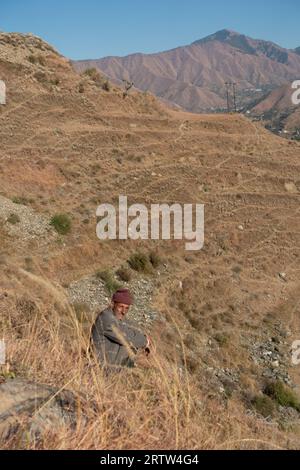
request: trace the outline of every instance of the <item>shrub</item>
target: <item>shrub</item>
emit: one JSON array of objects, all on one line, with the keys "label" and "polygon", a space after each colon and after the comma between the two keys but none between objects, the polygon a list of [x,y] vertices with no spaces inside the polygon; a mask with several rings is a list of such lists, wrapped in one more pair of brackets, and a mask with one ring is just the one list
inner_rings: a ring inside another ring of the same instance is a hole
[{"label": "shrub", "polygon": [[50,226],[51,224],[57,232],[62,235],[65,235],[70,232],[71,228],[71,221],[68,215],[64,214],[57,214],[52,217],[52,218],[50,222]]},{"label": "shrub", "polygon": [[151,264],[147,255],[143,253],[137,252],[139,253],[132,254],[129,259],[128,262],[131,268],[136,271],[138,272],[142,272],[146,273],[151,271]]},{"label": "shrub", "polygon": [[88,76],[89,78],[95,82],[99,82],[101,80],[101,76],[97,69],[95,68],[89,68],[85,70],[83,74]]},{"label": "shrub", "polygon": [[51,78],[50,83],[53,85],[58,86],[60,82],[60,79],[57,77],[56,77],[52,79]]},{"label": "shrub", "polygon": [[276,401],[280,405],[284,407],[290,407],[295,409],[300,412],[300,403],[299,399],[295,393],[289,387],[285,385],[281,381],[271,382],[265,387],[264,394]]},{"label": "shrub", "polygon": [[33,64],[38,64],[42,66],[44,66],[46,65],[46,61],[43,55],[39,54],[40,55],[36,55],[32,54],[28,56],[28,60]]},{"label": "shrub", "polygon": [[253,398],[252,402],[251,402],[254,409],[265,418],[273,416],[275,412],[276,408],[275,404],[271,398],[265,395],[258,395]]},{"label": "shrub", "polygon": [[90,77],[94,76],[97,72],[98,73],[96,68],[87,68],[83,73],[83,75],[86,75]]},{"label": "shrub", "polygon": [[221,333],[217,333],[214,337],[215,341],[216,340],[220,347],[223,347],[227,345],[229,340],[228,336],[225,334]]},{"label": "shrub", "polygon": [[162,261],[160,257],[156,252],[152,251],[149,255],[149,260],[152,265],[154,268],[158,268],[162,263]]},{"label": "shrub", "polygon": [[15,225],[20,222],[20,219],[18,215],[13,213],[8,217],[7,222],[8,222],[13,225]]},{"label": "shrub", "polygon": [[32,54],[29,56],[28,55],[28,60],[30,63],[35,64],[36,62],[36,56]]},{"label": "shrub", "polygon": [[119,279],[124,282],[130,282],[131,278],[132,278],[132,274],[130,270],[131,269],[123,268],[119,268],[116,273]]},{"label": "shrub", "polygon": [[105,91],[109,92],[111,89],[111,88],[110,84],[108,80],[106,80],[102,85],[102,89]]},{"label": "shrub", "polygon": [[26,205],[31,202],[32,202],[32,199],[28,199],[25,197],[20,197],[16,196],[12,198],[12,202],[16,204],[22,205]]},{"label": "shrub", "polygon": [[121,287],[119,283],[115,280],[111,272],[107,270],[103,271],[100,271],[96,273],[96,278],[101,279],[104,283],[106,289],[110,295],[114,293],[115,291]]},{"label": "shrub", "polygon": [[242,267],[238,265],[237,265],[233,267],[232,270],[235,274],[240,274],[242,271]]},{"label": "shrub", "polygon": [[96,68],[87,68],[83,73],[83,75],[85,75],[89,77],[95,84],[99,86],[104,90],[108,92],[111,90],[111,86],[109,81],[106,79],[104,79]]}]

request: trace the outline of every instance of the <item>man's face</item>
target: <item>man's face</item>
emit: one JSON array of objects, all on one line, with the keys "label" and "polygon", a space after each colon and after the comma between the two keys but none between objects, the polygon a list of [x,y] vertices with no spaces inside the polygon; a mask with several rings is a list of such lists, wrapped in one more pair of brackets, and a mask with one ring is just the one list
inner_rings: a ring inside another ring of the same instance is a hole
[{"label": "man's face", "polygon": [[117,319],[121,320],[124,319],[127,314],[129,310],[130,306],[125,304],[119,303],[114,302],[113,307],[113,311]]}]

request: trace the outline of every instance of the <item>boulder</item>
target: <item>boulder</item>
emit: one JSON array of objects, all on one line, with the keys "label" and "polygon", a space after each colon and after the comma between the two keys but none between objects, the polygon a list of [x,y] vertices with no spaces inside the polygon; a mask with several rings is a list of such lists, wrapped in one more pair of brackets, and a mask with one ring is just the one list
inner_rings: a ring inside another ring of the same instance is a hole
[{"label": "boulder", "polygon": [[14,436],[26,437],[26,440],[37,439],[45,432],[55,433],[61,428],[65,426],[75,427],[79,415],[77,412],[80,401],[71,391],[61,391],[50,386],[38,384],[22,379],[16,379],[8,380],[0,385],[0,441],[4,441]]}]

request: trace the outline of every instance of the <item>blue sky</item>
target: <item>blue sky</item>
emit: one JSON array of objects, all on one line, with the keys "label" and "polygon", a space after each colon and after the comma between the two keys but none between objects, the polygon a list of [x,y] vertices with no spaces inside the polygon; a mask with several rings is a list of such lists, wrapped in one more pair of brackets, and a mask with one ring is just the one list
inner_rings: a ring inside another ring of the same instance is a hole
[{"label": "blue sky", "polygon": [[63,54],[72,59],[98,58],[110,55],[124,55],[136,52],[150,53],[170,49],[181,45],[185,45],[224,28],[232,29],[255,38],[271,40],[287,48],[300,47],[300,0],[203,0],[72,0],[0,0],[0,30],[5,31],[31,32],[41,37],[50,43]]}]

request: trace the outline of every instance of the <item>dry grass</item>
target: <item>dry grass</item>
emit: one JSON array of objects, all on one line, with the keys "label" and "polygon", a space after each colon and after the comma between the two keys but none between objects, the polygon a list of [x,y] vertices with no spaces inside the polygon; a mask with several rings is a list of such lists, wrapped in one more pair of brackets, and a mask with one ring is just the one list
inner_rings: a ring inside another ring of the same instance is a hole
[{"label": "dry grass", "polygon": [[[37,382],[52,385],[62,390],[71,390],[80,397],[85,398],[79,408],[76,430],[65,427],[45,433],[38,442],[29,441],[21,446],[30,449],[226,449],[233,448],[242,449],[293,448],[298,444],[287,439],[276,426],[247,413],[240,403],[234,400],[224,403],[216,398],[205,396],[185,367],[170,363],[159,353],[154,352],[150,359],[140,358],[138,367],[107,377],[88,351],[89,328],[83,328],[74,311],[68,303],[62,290],[45,279],[28,272],[11,268],[11,278],[15,284],[18,299],[10,298],[11,306],[15,305],[6,316],[6,322],[1,324],[8,347],[8,352],[11,370],[17,376],[21,375]],[[174,327],[177,332],[185,363],[185,350],[179,329],[174,321]],[[13,440],[5,444],[5,448],[19,448],[20,444]]]}]

